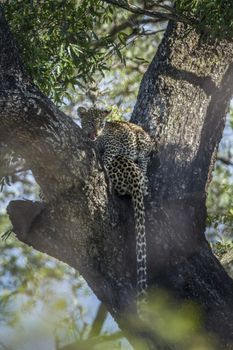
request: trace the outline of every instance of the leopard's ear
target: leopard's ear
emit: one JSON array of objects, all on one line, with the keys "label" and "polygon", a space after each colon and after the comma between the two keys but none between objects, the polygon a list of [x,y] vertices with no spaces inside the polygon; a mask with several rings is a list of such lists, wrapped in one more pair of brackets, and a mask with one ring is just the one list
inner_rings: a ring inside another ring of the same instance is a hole
[{"label": "leopard's ear", "polygon": [[87,109],[85,107],[81,106],[79,108],[78,106],[77,112],[81,119],[84,115],[88,114],[87,113]]}]

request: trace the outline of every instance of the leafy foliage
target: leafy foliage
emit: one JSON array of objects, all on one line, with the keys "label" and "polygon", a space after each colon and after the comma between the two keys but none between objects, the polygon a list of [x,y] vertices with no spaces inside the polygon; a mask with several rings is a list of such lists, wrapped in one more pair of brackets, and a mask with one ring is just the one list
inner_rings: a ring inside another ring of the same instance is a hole
[{"label": "leafy foliage", "polygon": [[[154,52],[156,36],[152,36],[155,20],[141,16],[131,16],[126,10],[118,10],[114,7],[107,5],[101,0],[67,0],[48,0],[41,5],[40,1],[19,0],[21,1],[8,1],[5,6],[7,18],[19,45],[24,62],[30,74],[40,89],[57,103],[61,103],[68,100],[72,101],[74,97],[74,92],[81,89],[85,91],[97,79],[98,85],[113,64],[119,66],[118,73],[130,60],[134,65],[134,78],[136,82],[139,65],[147,65],[150,58],[150,52]],[[133,46],[136,39],[141,39],[138,46]],[[121,78],[122,74],[112,76],[112,79]],[[132,91],[129,78],[128,86]],[[146,33],[150,35],[144,41]],[[133,51],[131,55],[127,54],[128,51]],[[130,77],[133,76],[131,68]],[[147,23],[144,27],[143,23]]]},{"label": "leafy foliage", "polygon": [[[82,79],[85,83],[91,81],[93,73],[97,70],[102,73],[107,67],[104,60],[105,52],[98,47],[99,40],[96,30],[96,26],[101,24],[108,23],[111,19],[112,9],[103,5],[102,1],[90,0],[79,1],[73,0],[49,0],[43,3],[42,7],[40,1],[10,1],[6,6],[6,14],[21,50],[23,58],[29,72],[41,90],[46,94],[53,98],[56,102],[61,102],[63,97],[67,97],[67,91],[69,87],[74,88],[75,84],[80,84]],[[107,48],[110,44],[107,36],[101,39]]]},{"label": "leafy foliage", "polygon": [[204,31],[206,35],[221,39],[224,38],[228,39],[232,39],[233,35],[233,12],[232,1],[228,0],[176,0],[176,6],[177,10],[186,13],[190,16],[198,20],[198,27]]},{"label": "leafy foliage", "polygon": [[[90,101],[114,106],[112,116],[117,119],[123,111],[129,112],[135,101],[141,78],[153,56],[162,37],[162,32],[157,31],[165,28],[165,23],[159,24],[144,16],[134,16],[122,10],[116,10],[99,0],[50,0],[43,2],[43,7],[40,1],[19,0],[7,2],[6,14],[19,45],[25,65],[36,83],[42,91],[58,103],[67,102],[66,110],[71,114],[75,114],[77,104],[84,101],[88,94]],[[77,293],[84,287],[73,271],[53,260],[17,243],[11,237],[0,246],[1,258],[0,283],[3,288],[0,297],[0,305],[3,324],[9,323],[20,328],[22,324],[18,317],[30,313],[38,302],[48,306],[48,310],[59,317],[51,323],[58,346],[73,333],[77,342],[77,348],[99,349],[120,348],[118,342],[102,344],[100,337],[94,340],[88,338],[91,322],[85,321],[83,305],[76,302]],[[163,290],[148,306],[148,328],[170,344],[176,343],[182,349],[214,349],[214,345],[208,344],[203,334],[199,334],[200,316],[194,305],[185,305],[177,308]],[[231,169],[218,162],[208,197],[208,238],[222,240],[223,235],[231,240],[233,219],[232,204],[233,190]],[[233,31],[233,9],[230,1],[211,0],[177,0],[177,11],[186,12],[193,17],[201,20],[201,27],[207,27],[212,36],[230,38]],[[19,196],[32,197],[35,190],[35,184],[30,174],[24,172],[11,175],[1,171],[3,191],[0,195],[1,204],[5,205],[11,199]],[[71,295],[76,300],[69,300],[70,306],[63,297],[57,297],[58,283],[55,289],[53,283],[61,282],[70,276]],[[0,217],[1,232],[8,232],[10,225],[3,211]],[[216,248],[217,254],[222,258],[232,246],[228,242]],[[229,156],[231,145],[221,149],[221,156]],[[16,314],[14,307],[20,298],[22,303]],[[137,5],[142,6],[142,1],[133,1]],[[165,315],[164,321],[156,316]],[[50,289],[45,289],[45,284],[50,285]],[[152,307],[157,313],[151,313]],[[125,345],[124,349],[130,348]]]},{"label": "leafy foliage", "polygon": [[[128,89],[130,93],[137,91],[138,70],[140,66],[146,66],[151,57],[150,52],[154,51],[156,36],[149,36],[154,30],[159,28],[158,21],[147,16],[133,15],[122,9],[107,5],[104,1],[98,0],[48,0],[41,5],[41,1],[20,0],[18,1],[8,1],[5,5],[5,11],[12,30],[16,38],[22,54],[23,60],[30,74],[40,89],[57,103],[61,104],[66,100],[72,101],[76,90],[86,91],[91,84],[97,80],[99,85],[101,80],[105,75],[109,78],[120,80],[122,78],[121,69],[125,65],[124,73],[129,74],[131,79],[114,86],[114,92],[120,93]],[[198,22],[193,21],[193,25],[204,31],[207,36],[232,39],[233,33],[233,8],[230,0],[177,0],[175,11],[179,18],[179,13],[186,14]],[[142,8],[146,5],[141,1],[134,1],[135,5]],[[149,1],[147,5],[153,8],[154,1]],[[115,69],[115,75],[112,74],[113,64]],[[111,74],[107,73],[111,66]],[[163,5],[168,2],[160,1]],[[153,21],[158,24],[153,26]],[[137,39],[137,45],[133,44]]]}]

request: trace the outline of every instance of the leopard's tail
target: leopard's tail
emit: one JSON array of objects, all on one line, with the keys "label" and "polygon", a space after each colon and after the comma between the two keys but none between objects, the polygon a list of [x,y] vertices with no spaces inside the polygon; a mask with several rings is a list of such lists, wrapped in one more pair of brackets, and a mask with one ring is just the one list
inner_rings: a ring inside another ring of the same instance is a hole
[{"label": "leopard's tail", "polygon": [[140,317],[142,314],[142,308],[146,301],[147,287],[147,248],[146,243],[145,220],[144,194],[142,184],[139,183],[139,189],[132,194],[132,198],[134,209],[135,224],[136,238],[136,251],[137,273],[137,310]]},{"label": "leopard's tail", "polygon": [[144,193],[145,185],[144,174],[135,162],[123,156],[118,155],[112,159],[112,160],[107,166],[108,175],[115,189],[119,195],[123,195],[127,194],[131,196],[134,208],[136,244],[136,254],[137,276],[137,310],[140,317],[142,316],[142,308],[146,301],[147,279],[147,249],[146,245],[145,222]]}]

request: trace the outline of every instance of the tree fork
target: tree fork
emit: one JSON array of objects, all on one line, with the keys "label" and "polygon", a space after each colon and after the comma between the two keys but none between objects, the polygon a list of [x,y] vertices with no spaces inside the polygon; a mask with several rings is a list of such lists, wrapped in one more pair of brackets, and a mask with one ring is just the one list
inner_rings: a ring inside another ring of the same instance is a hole
[{"label": "tree fork", "polygon": [[[142,124],[157,142],[157,154],[153,155],[148,172],[151,194],[146,200],[146,224],[147,228],[149,284],[151,289],[165,288],[179,301],[195,300],[205,311],[205,329],[218,336],[222,342],[222,346],[233,342],[233,283],[212,253],[204,237],[206,213],[205,204],[206,194],[205,190],[213,164],[214,156],[222,134],[226,112],[232,93],[232,44],[225,42],[205,43],[195,31],[187,31],[185,25],[170,23],[156,55],[143,78],[131,121]],[[0,135],[8,145],[25,158],[48,199],[48,203],[38,215],[34,216],[29,231],[17,233],[19,239],[39,250],[54,256],[79,270],[90,286],[124,329],[125,325],[121,320],[122,313],[131,308],[135,296],[136,278],[135,242],[132,209],[129,199],[117,197],[109,193],[104,173],[90,143],[71,119],[62,113],[32,85],[25,72],[1,10],[0,15],[0,45],[1,51],[0,64]],[[20,202],[9,204],[9,210],[13,216]]]}]

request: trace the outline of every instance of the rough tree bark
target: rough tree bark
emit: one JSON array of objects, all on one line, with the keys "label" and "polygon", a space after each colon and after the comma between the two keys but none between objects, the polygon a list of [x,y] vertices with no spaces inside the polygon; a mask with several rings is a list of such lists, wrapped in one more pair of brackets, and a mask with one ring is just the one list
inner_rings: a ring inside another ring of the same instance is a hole
[{"label": "rough tree bark", "polygon": [[[158,150],[152,157],[148,172],[150,183],[150,195],[146,201],[146,224],[148,252],[149,285],[151,289],[164,288],[179,301],[193,300],[201,306],[205,315],[204,329],[220,338],[222,348],[233,341],[233,282],[213,255],[204,235],[206,214],[205,202],[207,186],[210,180],[217,147],[221,138],[227,109],[233,92],[233,55],[232,44],[225,42],[206,42],[193,30],[188,32],[183,25],[170,22],[156,55],[143,78],[132,118],[133,122],[141,124],[156,141]],[[131,309],[135,294],[135,242],[132,209],[129,198],[119,198],[112,193],[92,143],[85,138],[80,128],[67,116],[60,111],[44,96],[40,93],[27,76],[14,41],[10,33],[1,10],[0,15],[0,140],[26,160],[47,199],[45,207],[36,206],[36,215],[31,216],[30,225],[25,224],[27,207],[33,207],[32,203],[16,201],[11,202],[8,209],[16,234],[21,241],[63,261],[79,270],[99,299],[104,302],[115,319],[125,328],[120,316],[126,310]]]}]

